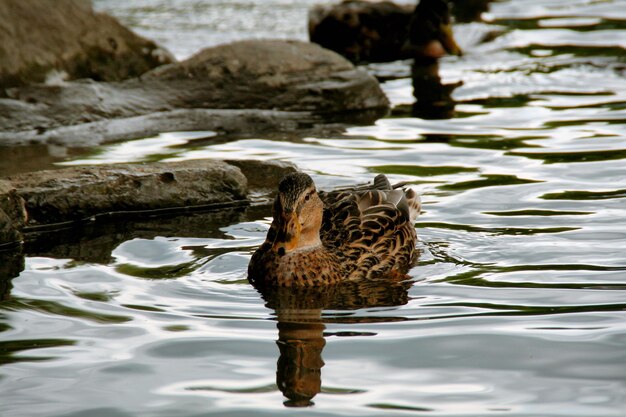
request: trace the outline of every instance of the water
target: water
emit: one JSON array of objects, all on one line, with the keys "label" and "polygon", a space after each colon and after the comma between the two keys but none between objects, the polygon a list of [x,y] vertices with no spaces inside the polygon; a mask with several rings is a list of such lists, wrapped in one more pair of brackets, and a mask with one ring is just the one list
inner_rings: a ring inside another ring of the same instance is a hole
[{"label": "water", "polygon": [[[28,245],[28,257],[5,261],[0,288],[0,412],[1,416],[245,416],[249,415],[374,416],[434,415],[439,416],[624,416],[626,408],[626,84],[626,2],[537,0],[494,2],[482,21],[456,26],[466,56],[441,60],[439,74],[445,84],[463,83],[451,93],[456,102],[452,119],[427,119],[414,116],[409,63],[374,65],[370,69],[387,80],[383,86],[395,107],[393,114],[373,125],[348,128],[345,134],[326,137],[214,137],[212,132],[177,132],[91,150],[25,147],[11,152],[43,167],[161,159],[226,158],[280,159],[295,162],[324,189],[368,181],[378,172],[386,172],[393,181],[408,181],[423,194],[424,211],[417,224],[421,254],[419,265],[410,272],[413,283],[386,287],[353,286],[320,293],[260,294],[246,282],[246,268],[251,252],[261,243],[269,224],[270,208],[265,203],[231,211],[93,225],[40,237]],[[254,1],[220,2],[143,0],[135,3],[98,0],[96,6],[114,12],[140,32],[162,41],[179,57],[187,56],[202,44],[260,35],[305,38],[305,11],[313,2]]]}]

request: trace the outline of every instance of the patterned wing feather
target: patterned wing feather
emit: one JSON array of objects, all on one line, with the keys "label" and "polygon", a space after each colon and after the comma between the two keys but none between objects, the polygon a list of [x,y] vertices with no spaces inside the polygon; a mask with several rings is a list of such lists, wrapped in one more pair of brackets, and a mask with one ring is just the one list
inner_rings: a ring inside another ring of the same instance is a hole
[{"label": "patterned wing feather", "polygon": [[403,190],[393,190],[385,176],[380,180],[378,176],[373,187],[366,191],[347,190],[321,194],[326,206],[321,233],[321,238],[327,246],[336,248],[337,255],[353,266],[349,276],[353,278],[366,277],[370,278],[390,273],[393,269],[404,273],[410,268],[417,256],[415,246],[415,231],[412,220],[411,206]]}]

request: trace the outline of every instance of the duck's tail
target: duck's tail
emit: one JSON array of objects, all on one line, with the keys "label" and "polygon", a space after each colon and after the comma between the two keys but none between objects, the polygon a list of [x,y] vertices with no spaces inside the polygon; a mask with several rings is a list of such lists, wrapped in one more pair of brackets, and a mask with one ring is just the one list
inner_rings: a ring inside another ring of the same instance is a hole
[{"label": "duck's tail", "polygon": [[409,216],[411,223],[415,223],[415,222],[421,211],[421,199],[419,195],[411,188],[407,188],[405,191],[405,195],[409,208]]}]

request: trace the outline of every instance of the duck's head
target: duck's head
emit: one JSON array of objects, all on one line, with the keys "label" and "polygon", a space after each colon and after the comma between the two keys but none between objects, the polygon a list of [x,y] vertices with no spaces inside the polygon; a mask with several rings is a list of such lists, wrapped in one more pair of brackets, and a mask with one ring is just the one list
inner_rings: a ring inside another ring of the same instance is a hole
[{"label": "duck's head", "polygon": [[462,51],[456,42],[453,36],[451,22],[450,8],[447,0],[420,0],[419,4],[417,5],[410,24],[408,44],[406,47],[414,55],[419,55],[429,58],[439,58],[447,53],[454,55],[462,55]]},{"label": "duck's head", "polygon": [[280,255],[299,249],[304,249],[317,246],[321,244],[319,233],[322,221],[323,209],[323,203],[317,193],[314,182],[309,175],[302,173],[293,173],[284,177],[279,183],[278,192],[273,208],[273,222],[272,227],[274,235],[267,238],[273,242],[272,248]]}]

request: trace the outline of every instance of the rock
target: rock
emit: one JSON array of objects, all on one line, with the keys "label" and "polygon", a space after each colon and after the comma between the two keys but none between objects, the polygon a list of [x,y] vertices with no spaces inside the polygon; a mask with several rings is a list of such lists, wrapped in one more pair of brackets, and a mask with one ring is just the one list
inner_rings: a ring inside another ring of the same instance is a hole
[{"label": "rock", "polygon": [[447,0],[420,0],[417,6],[396,4],[390,1],[346,0],[338,4],[316,6],[309,12],[309,32],[310,40],[338,53],[355,63],[384,62],[415,58],[439,58],[447,53],[460,55],[461,51],[453,37],[450,26],[450,9]]},{"label": "rock", "polygon": [[350,112],[360,113],[373,111],[376,118],[387,112],[389,103],[375,78],[337,54],[310,43],[278,40],[255,40],[238,42],[206,49],[185,61],[159,67],[138,78],[119,82],[76,81],[55,86],[37,85],[11,89],[7,99],[0,99],[0,143],[18,139],[43,142],[64,136],[64,132],[79,136],[94,127],[103,141],[125,139],[142,131],[140,125],[147,120],[150,129],[157,122],[156,113],[173,117],[188,129],[206,126],[206,122],[189,110],[211,109],[226,110],[256,109],[256,119],[263,121],[272,119],[270,124],[290,118],[274,111],[303,112],[327,117]]},{"label": "rock", "polygon": [[252,189],[264,192],[268,191],[275,192],[279,183],[283,176],[297,171],[297,169],[292,163],[281,161],[237,160],[226,160],[225,162],[238,167],[247,178],[249,187]]},{"label": "rock", "polygon": [[142,77],[142,83],[160,80],[169,86],[182,87],[177,98],[180,107],[189,107],[189,104],[214,103],[203,107],[224,108],[257,108],[328,113],[377,108],[388,108],[389,104],[375,79],[363,70],[357,69],[348,61],[337,54],[310,43],[295,41],[269,40],[249,40],[207,48],[182,63],[159,67]]},{"label": "rock", "polygon": [[148,211],[155,215],[194,208],[205,208],[234,207],[247,203],[250,190],[260,192],[267,188],[275,189],[280,179],[296,169],[292,164],[276,161],[225,161],[206,159],[166,163],[105,165],[101,166],[77,167],[20,174],[0,180],[0,245],[21,240],[20,232],[28,233],[40,230],[42,226],[49,226],[65,222],[83,221],[91,218],[130,215]]},{"label": "rock", "polygon": [[94,13],[89,0],[57,0],[53,2],[38,0],[5,0],[0,3],[0,86],[4,88],[48,81],[53,82],[66,79],[91,78],[95,80],[113,81],[135,77],[154,67],[175,61],[171,54],[154,43],[137,35],[123,26],[114,18],[103,13]]},{"label": "rock", "polygon": [[24,200],[18,195],[17,191],[12,183],[0,179],[0,210],[5,213],[10,221],[19,228],[25,226],[27,219],[27,214]]},{"label": "rock", "polygon": [[0,250],[7,244],[20,241],[22,240],[22,236],[19,230],[24,227],[26,220],[26,213],[23,200],[16,194],[16,190],[10,182],[0,180]]},{"label": "rock", "polygon": [[247,182],[240,170],[233,166],[217,160],[205,160],[201,161],[188,161],[168,164],[160,163],[145,165],[124,164],[116,165],[70,168],[22,174],[7,178],[17,190],[18,195],[24,199],[28,214],[27,226],[82,220],[95,215],[110,212],[145,210],[222,203],[232,203],[246,199],[247,189]]},{"label": "rock", "polygon": [[13,246],[23,239],[22,234],[18,230],[13,223],[11,218],[0,208],[0,252],[5,249],[5,247]]}]

